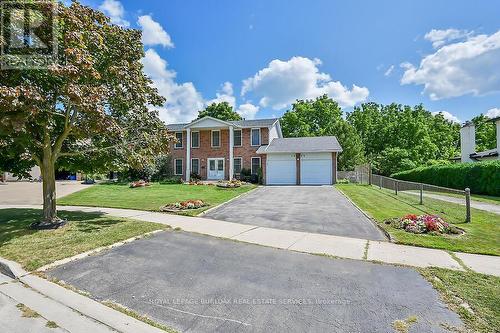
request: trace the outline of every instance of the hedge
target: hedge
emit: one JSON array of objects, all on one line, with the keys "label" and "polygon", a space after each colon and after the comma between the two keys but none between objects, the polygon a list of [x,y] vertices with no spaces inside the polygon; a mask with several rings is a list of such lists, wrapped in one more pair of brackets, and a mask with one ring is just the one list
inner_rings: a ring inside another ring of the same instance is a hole
[{"label": "hedge", "polygon": [[410,170],[399,172],[392,175],[392,177],[397,179],[411,181],[446,187],[463,190],[468,187],[472,193],[489,195],[500,196],[500,160],[495,161],[449,164],[447,165],[437,165],[426,167],[420,167]]}]

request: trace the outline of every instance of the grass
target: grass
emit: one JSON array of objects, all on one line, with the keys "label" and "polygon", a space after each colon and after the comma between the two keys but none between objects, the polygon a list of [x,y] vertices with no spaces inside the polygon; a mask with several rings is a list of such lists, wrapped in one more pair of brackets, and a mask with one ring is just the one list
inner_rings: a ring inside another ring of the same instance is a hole
[{"label": "grass", "polygon": [[123,313],[138,320],[169,333],[177,333],[177,331],[171,328],[158,323],[154,321],[148,317],[143,315],[141,315],[123,306],[110,301],[104,301],[103,304],[115,310]]},{"label": "grass", "polygon": [[165,229],[165,225],[128,219],[105,216],[98,213],[65,212],[60,210],[59,216],[69,221],[68,225],[56,230],[40,231],[30,230],[28,227],[31,223],[39,219],[42,211],[34,209],[1,209],[0,214],[0,256],[18,262],[26,269],[30,271],[55,261],[75,255],[98,247],[105,246],[136,236],[156,230]]},{"label": "grass", "polygon": [[[419,197],[401,193],[397,196],[386,190],[380,190],[376,187],[363,185],[346,184],[336,186],[363,210],[372,217],[395,239],[397,243],[411,245],[455,251],[481,254],[500,255],[500,215],[472,208],[472,223],[464,223],[465,215],[465,207],[460,205],[429,198],[425,198],[424,205],[418,205]],[[412,234],[383,223],[386,219],[403,216],[410,213],[415,214],[435,214],[465,231],[465,235],[446,235]]]},{"label": "grass", "polygon": [[158,211],[161,206],[172,203],[193,199],[199,199],[210,204],[208,206],[183,212],[180,214],[194,216],[200,214],[201,212],[231,199],[254,188],[254,185],[246,185],[233,189],[223,189],[215,186],[199,185],[171,184],[162,184],[156,183],[149,187],[135,188],[130,188],[124,184],[100,184],[69,195],[59,200],[57,204],[64,205],[87,206],[101,207],[124,208],[153,211]]},{"label": "grass", "polygon": [[443,299],[449,306],[453,310],[458,313],[471,332],[497,333],[500,326],[500,278],[498,277],[471,272],[463,272],[437,268],[427,268],[425,269],[420,269],[420,273],[439,291]]},{"label": "grass", "polygon": [[48,321],[45,326],[49,328],[53,328],[54,329],[60,327],[53,321]]},{"label": "grass", "polygon": [[36,318],[40,317],[40,314],[23,304],[22,303],[18,303],[16,306],[22,313],[22,317],[31,318]]}]

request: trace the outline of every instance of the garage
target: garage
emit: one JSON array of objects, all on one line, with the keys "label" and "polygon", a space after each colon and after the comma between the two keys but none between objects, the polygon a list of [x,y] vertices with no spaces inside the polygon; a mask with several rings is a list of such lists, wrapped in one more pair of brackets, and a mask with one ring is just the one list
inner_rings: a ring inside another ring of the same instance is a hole
[{"label": "garage", "polygon": [[265,181],[267,185],[328,185],[336,183],[337,171],[337,158],[342,149],[335,136],[323,136],[320,137],[278,138],[273,139],[269,145],[259,147],[257,154],[266,155],[266,165],[263,169]]},{"label": "garage", "polygon": [[332,153],[301,153],[300,156],[300,184],[307,185],[323,185],[332,184]]},{"label": "garage", "polygon": [[296,163],[295,154],[282,154],[278,153],[276,154],[268,154],[266,161],[266,184],[271,185],[296,185]]}]

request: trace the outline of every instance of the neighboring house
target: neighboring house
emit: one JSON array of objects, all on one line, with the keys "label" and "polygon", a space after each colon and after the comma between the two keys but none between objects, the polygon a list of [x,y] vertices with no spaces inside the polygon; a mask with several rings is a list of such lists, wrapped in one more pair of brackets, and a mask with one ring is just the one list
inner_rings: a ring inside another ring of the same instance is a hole
[{"label": "neighboring house", "polygon": [[470,122],[466,122],[463,126],[460,131],[461,147],[461,156],[453,158],[455,161],[464,163],[467,162],[471,162],[491,160],[500,160],[500,117],[496,117],[496,118],[489,120],[496,123],[496,134],[497,148],[481,152],[476,152],[476,148],[475,127],[474,123]]},{"label": "neighboring house", "polygon": [[[39,167],[38,166],[34,166],[30,171],[29,173],[32,181],[37,181],[41,179],[41,171]],[[20,178],[13,175],[12,173],[8,172],[4,172],[0,175],[1,181],[17,181],[24,180]]]},{"label": "neighboring house", "polygon": [[205,117],[186,124],[171,124],[166,126],[177,140],[171,144],[171,150],[174,174],[182,177],[184,181],[189,181],[191,173],[196,173],[204,180],[232,179],[244,169],[250,169],[252,174],[257,174],[259,169],[262,169],[263,180],[267,185],[290,184],[332,184],[336,182],[337,162],[337,154],[343,150],[335,137],[287,138],[283,139],[279,119],[266,119],[231,121],[224,121],[210,117]]}]

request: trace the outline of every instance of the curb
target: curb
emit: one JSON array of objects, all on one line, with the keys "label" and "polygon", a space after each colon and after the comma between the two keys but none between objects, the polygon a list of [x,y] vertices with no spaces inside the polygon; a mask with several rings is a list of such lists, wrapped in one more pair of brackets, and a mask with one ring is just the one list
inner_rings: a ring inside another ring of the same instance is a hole
[{"label": "curb", "polygon": [[364,211],[346,195],[342,190],[338,189],[335,187],[350,203],[360,211],[363,215],[369,219],[372,224],[376,226],[386,237],[389,241],[389,242],[394,243],[396,244],[396,240],[387,231],[381,227],[379,223]]},{"label": "curb", "polygon": [[258,189],[263,187],[264,186],[260,185],[256,187],[255,188],[241,194],[227,201],[215,206],[208,209],[195,216],[196,217],[202,217],[209,213],[210,212],[223,206],[230,203],[235,200],[240,198],[253,192]]},{"label": "curb", "polygon": [[23,276],[27,275],[30,273],[23,269],[21,265],[16,262],[0,257],[0,273],[1,273],[10,277],[14,279],[18,279]]}]

